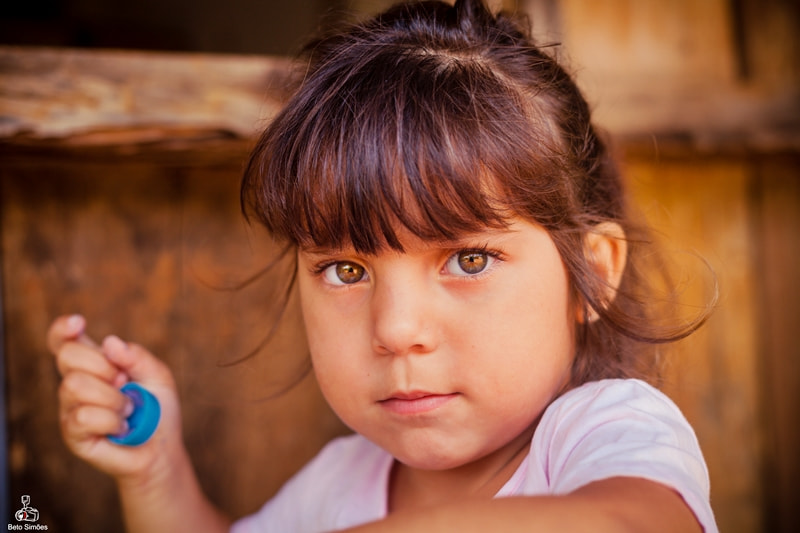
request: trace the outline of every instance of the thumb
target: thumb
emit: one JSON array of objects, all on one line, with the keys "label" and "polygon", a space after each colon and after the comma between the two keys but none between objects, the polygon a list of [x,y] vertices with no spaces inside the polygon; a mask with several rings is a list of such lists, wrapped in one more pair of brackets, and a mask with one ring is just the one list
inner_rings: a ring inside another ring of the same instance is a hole
[{"label": "thumb", "polygon": [[105,356],[115,365],[128,375],[130,379],[146,386],[162,386],[170,388],[175,388],[173,377],[167,366],[147,350],[138,344],[124,342],[118,336],[112,335],[105,338],[101,344],[101,348]]}]

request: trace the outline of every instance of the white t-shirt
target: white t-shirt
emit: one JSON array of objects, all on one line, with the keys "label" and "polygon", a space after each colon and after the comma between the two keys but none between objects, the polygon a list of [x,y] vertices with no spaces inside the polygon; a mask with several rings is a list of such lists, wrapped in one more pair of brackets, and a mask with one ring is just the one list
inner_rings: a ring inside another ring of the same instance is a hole
[{"label": "white t-shirt", "polygon": [[[709,501],[709,482],[707,469],[694,432],[676,405],[658,390],[639,380],[604,380],[588,383],[559,397],[546,410],[533,436],[529,454],[495,497],[567,494],[594,481],[619,476],[646,478],[668,486],[680,494],[695,514],[707,533],[718,533]],[[294,532],[313,533],[343,529],[383,518],[387,515],[388,485],[393,459],[388,453],[358,434],[333,440],[256,513],[236,522],[231,531],[235,533],[253,533]]]}]

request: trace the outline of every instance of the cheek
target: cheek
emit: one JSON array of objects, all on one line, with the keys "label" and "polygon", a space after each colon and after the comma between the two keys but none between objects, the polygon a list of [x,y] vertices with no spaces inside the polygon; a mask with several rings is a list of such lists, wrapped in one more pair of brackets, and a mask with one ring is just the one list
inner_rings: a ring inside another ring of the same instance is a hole
[{"label": "cheek", "polygon": [[338,323],[341,315],[332,306],[329,298],[326,298],[324,293],[314,282],[306,276],[300,275],[298,284],[301,308],[306,334],[312,354],[318,353],[320,349],[337,343],[336,333],[343,329]]},{"label": "cheek", "polygon": [[356,329],[356,318],[331,305],[330,301],[313,288],[301,282],[299,286],[300,290],[300,301],[311,359],[314,371],[321,390],[330,403],[337,403],[337,392],[350,390],[348,384],[357,381],[360,366],[358,362],[360,337]]},{"label": "cheek", "polygon": [[321,300],[317,292],[310,285],[308,280],[301,276],[298,284],[299,288],[300,302],[307,340],[312,362],[317,373],[319,368],[324,368],[331,355],[325,349],[336,345],[336,339],[331,336],[337,330],[331,322],[325,319],[326,311],[322,309]]},{"label": "cheek", "polygon": [[349,345],[338,344],[328,336],[321,334],[315,336],[314,340],[309,339],[309,344],[312,366],[318,387],[329,406],[344,424],[356,431],[361,427],[360,422],[363,418],[364,402],[372,397],[369,386],[370,380],[369,372]]},{"label": "cheek", "polygon": [[[521,357],[528,357],[528,363],[519,362],[538,375],[546,375],[551,368],[554,376],[560,376],[566,368],[570,367],[575,353],[574,316],[566,274],[563,270],[555,269],[546,277],[529,279],[527,284],[516,285],[516,303],[507,316],[509,322],[514,324],[514,330],[499,338],[512,345],[509,349]],[[531,295],[529,298],[520,298],[519,294]],[[543,283],[543,278],[549,282]]]}]

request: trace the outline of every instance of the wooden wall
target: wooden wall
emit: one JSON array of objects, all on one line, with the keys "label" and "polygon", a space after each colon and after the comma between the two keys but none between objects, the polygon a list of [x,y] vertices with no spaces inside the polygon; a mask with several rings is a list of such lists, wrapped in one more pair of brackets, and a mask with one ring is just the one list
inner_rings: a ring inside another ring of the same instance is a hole
[{"label": "wooden wall", "polygon": [[[238,212],[237,185],[242,162],[254,136],[281,100],[286,61],[270,58],[8,48],[0,48],[0,220],[9,489],[4,499],[12,514],[26,493],[52,531],[116,531],[121,526],[112,482],[69,455],[58,435],[55,399],[58,378],[43,339],[48,322],[59,313],[80,311],[90,319],[89,333],[98,338],[112,332],[143,343],[168,362],[176,374],[184,404],[186,441],[210,498],[235,516],[254,510],[331,437],[346,431],[325,406],[310,376],[283,397],[268,398],[304,366],[305,347],[295,300],[272,341],[245,363],[224,365],[258,348],[274,319],[269,310],[281,295],[280,272],[268,273],[240,290],[226,290],[252,274],[277,253],[267,236],[244,224]],[[785,36],[800,28],[794,3],[778,1],[587,2],[564,0],[517,4],[541,15],[533,24],[540,35],[566,43],[564,53],[621,153],[625,172],[637,205],[689,273],[704,272],[703,256],[719,277],[721,296],[718,309],[703,331],[679,344],[669,361],[666,386],[696,428],[712,474],[712,502],[722,532],[788,532],[800,529],[796,515],[800,405],[800,355],[793,338],[799,315],[800,141],[798,46]]]},{"label": "wooden wall", "polygon": [[541,35],[565,44],[563,53],[593,105],[597,121],[612,133],[626,154],[624,160],[628,181],[640,209],[662,234],[667,248],[677,250],[687,276],[699,270],[695,253],[706,259],[717,274],[721,291],[718,309],[704,329],[676,347],[665,387],[684,409],[697,431],[706,454],[712,481],[712,502],[722,531],[799,531],[797,509],[800,499],[791,482],[798,476],[800,401],[800,352],[788,338],[800,320],[796,302],[800,288],[790,273],[800,268],[798,251],[800,219],[800,4],[788,1],[722,0],[658,2],[654,0],[591,2],[587,0],[563,0],[556,2],[526,2],[530,6],[550,6],[538,27]]},{"label": "wooden wall", "polygon": [[793,421],[800,415],[798,349],[787,342],[798,316],[795,299],[800,286],[780,273],[800,267],[796,233],[800,203],[800,154],[787,155],[662,155],[657,159],[636,154],[626,158],[626,172],[641,210],[660,233],[664,247],[678,258],[678,276],[685,281],[687,301],[702,301],[699,286],[708,280],[701,257],[713,268],[720,286],[720,301],[711,319],[698,333],[676,345],[668,355],[665,390],[679,404],[695,428],[706,456],[712,482],[712,502],[721,531],[794,531],[797,524],[794,512],[797,496],[790,483],[798,468],[794,447],[800,436]]},{"label": "wooden wall", "polygon": [[257,508],[275,489],[329,439],[344,430],[324,404],[310,377],[278,399],[268,398],[306,369],[303,334],[294,300],[274,340],[255,357],[234,366],[224,366],[257,348],[275,320],[270,311],[282,297],[280,285],[273,280],[286,278],[283,266],[242,290],[224,290],[249,277],[277,252],[267,238],[247,229],[239,214],[237,200],[238,160],[196,165],[187,153],[185,163],[162,164],[144,155],[123,155],[112,151],[99,154],[30,153],[21,158],[5,153],[0,178],[2,197],[4,308],[7,327],[5,343],[10,441],[11,511],[18,509],[20,494],[30,494],[43,522],[60,531],[120,531],[116,497],[111,482],[71,457],[59,439],[56,407],[57,373],[42,341],[47,324],[57,314],[80,311],[89,318],[89,333],[97,339],[112,332],[144,344],[169,363],[177,378],[184,407],[185,438],[208,495],[232,514],[239,515]]}]

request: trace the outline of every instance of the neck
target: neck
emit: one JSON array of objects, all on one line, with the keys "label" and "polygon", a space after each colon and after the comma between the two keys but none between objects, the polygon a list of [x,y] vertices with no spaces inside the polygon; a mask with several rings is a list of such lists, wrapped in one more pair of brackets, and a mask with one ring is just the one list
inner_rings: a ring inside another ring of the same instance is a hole
[{"label": "neck", "polygon": [[456,468],[445,470],[426,470],[413,468],[395,461],[390,478],[389,497],[389,512],[411,510],[470,498],[491,499],[511,477],[528,454],[531,440],[536,424],[533,424],[530,428],[500,449],[486,456]]}]

